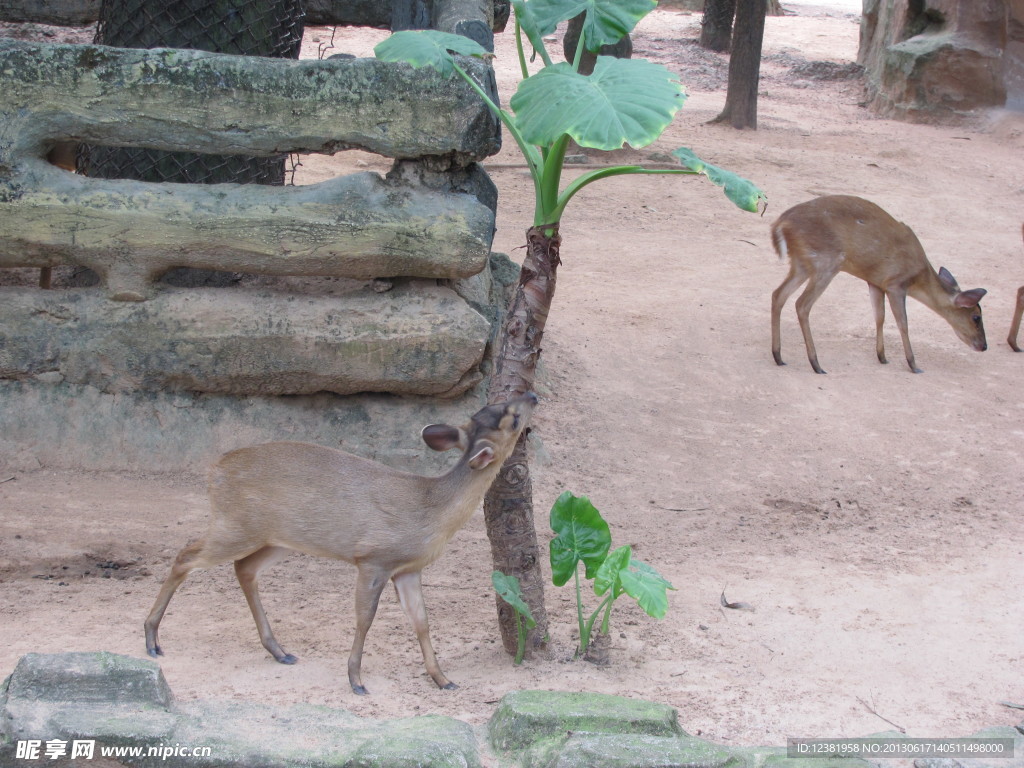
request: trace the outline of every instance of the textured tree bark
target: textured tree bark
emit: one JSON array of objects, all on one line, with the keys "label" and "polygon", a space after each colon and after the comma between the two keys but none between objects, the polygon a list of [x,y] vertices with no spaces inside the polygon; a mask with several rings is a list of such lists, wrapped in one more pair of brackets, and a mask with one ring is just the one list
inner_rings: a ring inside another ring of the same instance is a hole
[{"label": "textured tree bark", "polygon": [[[494,370],[488,392],[488,402],[501,402],[530,390],[533,386],[545,324],[554,295],[559,258],[560,238],[557,225],[530,228],[527,233],[527,255],[522,268],[520,280],[508,309],[499,338]],[[526,451],[526,435],[523,435],[486,496],[484,510],[494,569],[519,579],[523,594],[537,625],[527,636],[527,653],[543,646],[547,635],[547,621],[544,603],[544,585],[533,513],[532,485]],[[516,652],[517,634],[513,611],[496,597],[500,632],[505,650],[511,655]]]},{"label": "textured tree bark", "polygon": [[737,0],[736,19],[731,50],[726,102],[722,113],[711,122],[728,122],[736,129],[757,129],[757,96],[766,11],[766,0]]},{"label": "textured tree bark", "polygon": [[737,0],[706,0],[705,4],[700,38],[699,42],[702,47],[715,51],[722,52],[729,51],[731,42],[733,22]]}]

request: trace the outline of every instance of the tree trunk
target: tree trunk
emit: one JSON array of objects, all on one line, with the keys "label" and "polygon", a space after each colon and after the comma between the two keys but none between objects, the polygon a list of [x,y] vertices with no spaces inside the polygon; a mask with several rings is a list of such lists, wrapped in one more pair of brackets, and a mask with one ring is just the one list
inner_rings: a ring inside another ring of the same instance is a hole
[{"label": "tree trunk", "polygon": [[715,51],[724,52],[729,50],[731,41],[733,22],[737,0],[706,0],[699,43],[703,47]]},{"label": "tree trunk", "polygon": [[[557,225],[530,228],[527,233],[527,254],[521,272],[520,280],[512,299],[499,336],[494,370],[488,391],[488,403],[501,402],[524,393],[533,387],[545,324],[554,295],[559,258],[560,238]],[[537,624],[527,637],[527,653],[544,645],[547,634],[547,621],[544,603],[544,583],[534,520],[531,482],[524,433],[485,498],[484,511],[494,569],[519,579],[524,597]],[[513,610],[496,597],[501,636],[505,650],[511,655],[517,651],[517,632]]]},{"label": "tree trunk", "polygon": [[[587,49],[583,52],[580,59],[579,73],[586,75],[592,74],[598,55],[611,56],[618,58],[631,58],[633,50],[632,38],[627,34],[616,43],[602,46],[596,54]],[[570,63],[574,62],[578,44],[586,14],[582,13],[569,20],[563,40],[563,54],[566,61]]]},{"label": "tree trunk", "polygon": [[767,15],[772,16],[782,16],[786,14],[785,10],[781,6],[780,0],[767,0]]},{"label": "tree trunk", "polygon": [[736,19],[731,50],[726,103],[722,113],[711,122],[728,122],[736,129],[757,129],[757,101],[760,64],[766,12],[766,0],[737,0]]}]

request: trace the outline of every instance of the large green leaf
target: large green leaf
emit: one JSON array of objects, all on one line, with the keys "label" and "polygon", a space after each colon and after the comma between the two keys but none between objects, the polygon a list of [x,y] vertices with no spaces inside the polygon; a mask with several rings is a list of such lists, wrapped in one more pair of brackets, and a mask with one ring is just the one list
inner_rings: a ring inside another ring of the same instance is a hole
[{"label": "large green leaf", "polygon": [[621,582],[620,573],[627,568],[631,560],[631,546],[623,545],[610,553],[603,562],[596,575],[593,586],[595,594],[599,596],[603,595],[611,589],[614,600],[624,591]]},{"label": "large green leaf", "polygon": [[459,54],[484,58],[493,55],[476,42],[464,36],[432,30],[405,30],[396,32],[377,45],[374,49],[375,57],[383,61],[408,63],[415,67],[429,66],[447,76],[454,72],[452,52]]},{"label": "large green leaf", "polygon": [[552,34],[560,22],[570,19],[586,11],[587,15],[583,28],[584,43],[588,50],[595,51],[604,45],[615,43],[634,29],[637,23],[658,5],[654,0],[529,0],[525,4],[530,10],[529,23],[536,24],[539,35]]},{"label": "large green leaf", "polygon": [[670,123],[685,99],[682,85],[667,68],[643,59],[623,59],[599,56],[591,76],[577,74],[567,62],[553,65],[522,81],[509,103],[515,114],[515,123],[528,143],[548,147],[564,134],[571,136],[580,146],[604,150],[615,150],[627,143],[638,149],[655,141]]},{"label": "large green leaf", "polygon": [[492,573],[492,583],[499,597],[507,603],[520,615],[525,619],[527,627],[531,629],[535,627],[536,623],[522,594],[519,580],[515,577],[507,575],[495,569]]},{"label": "large green leaf", "polygon": [[731,172],[704,162],[689,149],[680,147],[672,152],[682,165],[696,172],[705,176],[714,183],[724,188],[725,195],[740,208],[752,212],[757,212],[760,202],[767,199],[765,193],[750,181]]},{"label": "large green leaf", "polygon": [[557,535],[550,543],[550,557],[553,584],[561,587],[573,576],[579,562],[583,561],[587,578],[593,579],[610,549],[611,537],[608,525],[587,497],[577,497],[567,491],[555,501],[550,514],[550,525]]},{"label": "large green leaf", "polygon": [[652,567],[638,560],[631,560],[629,567],[621,570],[619,576],[623,590],[637,601],[641,608],[649,615],[655,618],[663,618],[668,608],[667,589],[676,589]]}]

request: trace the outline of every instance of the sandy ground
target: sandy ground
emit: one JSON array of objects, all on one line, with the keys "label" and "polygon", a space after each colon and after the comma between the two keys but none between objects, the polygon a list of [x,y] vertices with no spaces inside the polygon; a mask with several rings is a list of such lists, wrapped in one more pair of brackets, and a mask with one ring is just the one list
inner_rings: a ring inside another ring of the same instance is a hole
[{"label": "sandy ground", "polygon": [[[575,622],[570,589],[549,588],[550,655],[514,668],[496,641],[488,548],[479,512],[424,577],[435,648],[457,691],[437,691],[424,673],[418,648],[393,594],[386,592],[364,656],[364,680],[373,695],[356,698],[344,679],[351,635],[353,568],[299,555],[268,570],[262,582],[265,604],[282,644],[302,660],[293,667],[278,665],[263,651],[229,566],[197,574],[179,591],[162,626],[163,670],[176,696],[326,704],[376,718],[439,713],[484,723],[504,692],[526,688],[599,691],[655,700],[677,707],[684,729],[726,744],[781,744],[788,737],[860,736],[896,727],[914,736],[961,736],[983,727],[1021,723],[1022,713],[1000,702],[1024,703],[1024,528],[1020,482],[1024,467],[1024,408],[1018,384],[1024,363],[1005,343],[1016,288],[1024,282],[1021,224],[1024,195],[1024,115],[991,114],[959,127],[918,126],[878,119],[863,110],[860,82],[841,77],[857,52],[858,18],[842,6],[800,3],[796,15],[768,19],[758,132],[707,124],[723,105],[727,61],[695,47],[699,16],[669,10],[652,13],[637,36],[635,49],[680,73],[692,96],[666,135],[642,156],[682,146],[760,183],[771,199],[766,216],[739,212],[706,180],[625,177],[590,187],[564,217],[561,279],[545,342],[544,401],[537,414],[536,506],[541,541],[548,542],[547,509],[562,490],[589,495],[611,523],[615,545],[627,543],[675,584],[668,615],[658,622],[627,606],[615,609],[610,666],[573,661]],[[177,550],[204,529],[208,508],[200,479],[81,474],[43,470],[0,475],[0,675],[26,653],[100,649],[143,656],[142,621]],[[983,287],[990,350],[978,354],[959,342],[942,319],[912,301],[909,326],[922,375],[909,373],[892,319],[887,325],[888,367],[875,361],[871,315],[864,283],[842,274],[811,314],[825,377],[811,373],[791,305],[783,315],[785,368],[774,365],[769,351],[769,295],[787,272],[768,244],[768,225],[782,210],[822,192],[868,196],[915,229],[935,266],[946,265],[966,288]],[[532,212],[526,172],[510,146],[487,165],[502,194],[496,249],[516,255]],[[375,33],[339,31],[332,52],[367,53]],[[508,86],[515,62],[509,35],[499,39],[499,78]],[[754,612],[722,609],[722,591]],[[385,170],[388,163],[368,155],[350,162]]]}]

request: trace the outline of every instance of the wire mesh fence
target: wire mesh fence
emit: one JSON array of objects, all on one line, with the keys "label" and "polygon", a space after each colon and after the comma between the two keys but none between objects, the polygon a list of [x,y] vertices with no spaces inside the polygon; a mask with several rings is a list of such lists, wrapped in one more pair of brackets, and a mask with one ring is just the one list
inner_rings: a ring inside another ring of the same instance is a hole
[{"label": "wire mesh fence", "polygon": [[[95,42],[103,45],[138,48],[172,47],[242,55],[298,59],[303,31],[303,0],[102,0]],[[286,174],[286,156],[262,157],[200,154],[149,149],[82,145],[79,149],[76,162],[78,172],[88,176],[111,179],[130,179],[154,182],[284,184]]]}]

